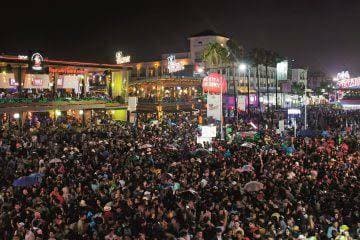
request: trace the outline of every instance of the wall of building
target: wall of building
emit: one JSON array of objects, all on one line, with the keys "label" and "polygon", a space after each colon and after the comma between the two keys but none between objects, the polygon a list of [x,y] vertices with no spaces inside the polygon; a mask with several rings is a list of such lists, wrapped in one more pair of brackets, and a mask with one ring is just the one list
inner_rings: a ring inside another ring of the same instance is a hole
[{"label": "wall of building", "polygon": [[304,83],[307,78],[307,70],[303,69],[291,69],[291,82],[299,82]]},{"label": "wall of building", "polygon": [[213,43],[216,42],[225,46],[227,42],[229,39],[225,37],[219,36],[201,36],[197,37],[193,37],[189,38],[190,42],[190,56],[192,63],[199,62],[201,61],[201,55],[204,49],[209,43]]}]

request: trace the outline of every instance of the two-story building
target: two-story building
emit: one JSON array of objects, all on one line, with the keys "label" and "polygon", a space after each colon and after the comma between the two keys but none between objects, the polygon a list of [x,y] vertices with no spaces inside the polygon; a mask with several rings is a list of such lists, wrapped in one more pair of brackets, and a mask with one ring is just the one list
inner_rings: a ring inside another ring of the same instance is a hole
[{"label": "two-story building", "polygon": [[[46,114],[53,117],[70,114],[85,119],[90,119],[90,116],[97,111],[110,111],[113,113],[121,109],[126,109],[128,82],[131,72],[131,68],[122,66],[117,64],[106,64],[90,62],[86,62],[59,60],[45,58],[39,53],[35,52],[28,55],[0,55],[0,111],[3,120],[8,120],[14,116],[18,116],[21,120],[37,114]],[[126,114],[122,114],[123,120],[126,120]]]}]

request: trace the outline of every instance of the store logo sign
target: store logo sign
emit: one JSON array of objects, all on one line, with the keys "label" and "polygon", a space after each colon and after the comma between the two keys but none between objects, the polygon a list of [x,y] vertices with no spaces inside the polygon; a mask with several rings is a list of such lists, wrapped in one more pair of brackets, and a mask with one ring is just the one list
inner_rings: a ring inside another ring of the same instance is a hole
[{"label": "store logo sign", "polygon": [[43,69],[43,60],[44,60],[41,54],[39,53],[36,53],[32,54],[32,55],[30,59],[31,63],[31,65],[33,70],[39,71]]}]

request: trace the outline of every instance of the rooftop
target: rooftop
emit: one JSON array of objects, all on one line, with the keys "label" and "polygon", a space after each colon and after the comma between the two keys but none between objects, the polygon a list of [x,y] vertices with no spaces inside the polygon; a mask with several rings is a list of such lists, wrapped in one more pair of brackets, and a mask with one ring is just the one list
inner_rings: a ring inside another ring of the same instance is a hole
[{"label": "rooftop", "polygon": [[190,37],[190,38],[194,37],[209,36],[219,36],[223,37],[228,38],[227,36],[223,34],[217,33],[215,31],[208,29],[206,30],[205,30],[196,34],[195,34],[191,36]]}]

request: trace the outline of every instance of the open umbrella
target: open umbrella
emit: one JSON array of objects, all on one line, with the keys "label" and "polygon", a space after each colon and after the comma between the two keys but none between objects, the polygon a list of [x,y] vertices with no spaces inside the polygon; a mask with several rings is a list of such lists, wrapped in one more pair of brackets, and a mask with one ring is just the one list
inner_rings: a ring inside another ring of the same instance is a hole
[{"label": "open umbrella", "polygon": [[252,148],[256,145],[255,144],[247,142],[243,142],[245,143],[241,144],[241,147]]},{"label": "open umbrella", "polygon": [[254,192],[259,191],[263,189],[263,184],[257,181],[251,181],[247,183],[246,183],[244,187],[244,190],[248,192]]},{"label": "open umbrella", "polygon": [[179,149],[174,145],[169,144],[164,147],[166,150],[176,151]]},{"label": "open umbrella", "polygon": [[206,149],[202,148],[199,148],[195,150],[196,151],[191,152],[191,154],[197,156],[201,156],[205,155],[210,154],[210,151]]},{"label": "open umbrella", "polygon": [[199,196],[197,192],[194,190],[190,189],[179,193],[179,195],[182,199],[190,201],[191,200],[196,200]]},{"label": "open umbrella", "polygon": [[151,148],[154,146],[150,144],[145,144],[139,147],[141,149]]},{"label": "open umbrella", "polygon": [[242,167],[238,169],[236,169],[236,171],[241,173],[244,172],[252,172],[254,169],[252,165],[247,165],[249,164],[245,165]]},{"label": "open umbrella", "polygon": [[42,175],[43,176],[45,175],[41,173],[34,173],[28,176],[24,176],[19,178],[15,180],[14,179],[13,186],[16,187],[24,187],[33,186],[41,183],[42,179]]},{"label": "open umbrella", "polygon": [[52,159],[48,162],[51,163],[61,163],[62,161],[62,160],[58,158],[53,158],[55,159]]}]

